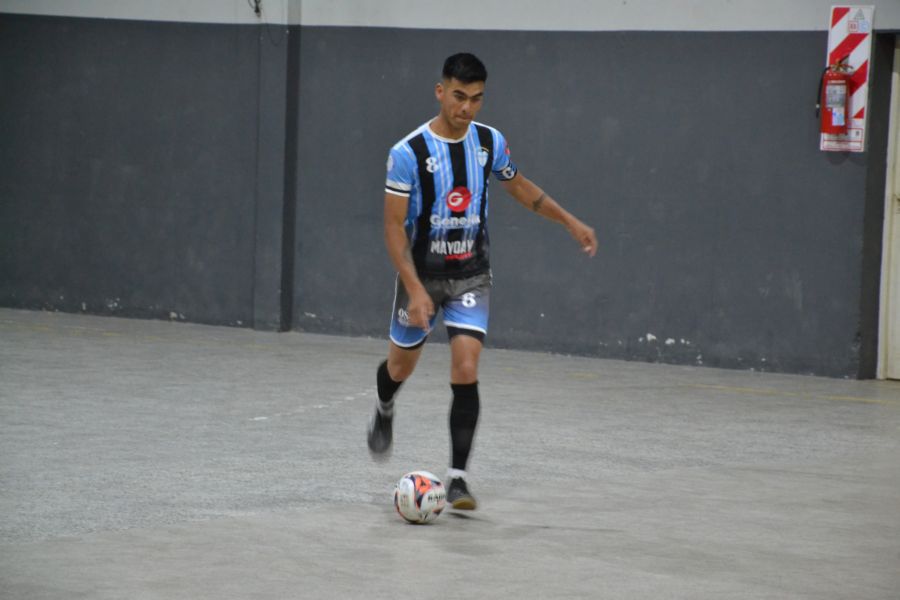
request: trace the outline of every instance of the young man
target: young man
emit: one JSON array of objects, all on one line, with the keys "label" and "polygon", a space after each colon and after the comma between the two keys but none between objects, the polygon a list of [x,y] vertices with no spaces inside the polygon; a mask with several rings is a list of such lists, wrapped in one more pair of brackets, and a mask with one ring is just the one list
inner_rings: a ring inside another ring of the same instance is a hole
[{"label": "young man", "polygon": [[505,138],[499,131],[474,121],[483,101],[487,72],[481,61],[472,54],[462,53],[447,57],[435,94],[440,106],[439,114],[394,145],[388,157],[384,210],[384,233],[388,254],[398,274],[390,331],[388,357],[377,369],[378,401],[368,432],[368,446],[374,457],[386,455],[391,448],[394,395],[414,370],[427,337],[435,323],[437,307],[441,309],[450,340],[452,400],[450,410],[451,465],[448,472],[447,501],[454,509],[476,509],[476,501],[467,488],[466,469],[480,410],[477,369],[482,345],[487,331],[491,277],[488,253],[487,212],[489,176],[492,172],[514,199],[536,213],[564,225],[583,250],[592,257],[598,248],[594,230],[566,211],[539,187],[524,177],[512,162]]}]

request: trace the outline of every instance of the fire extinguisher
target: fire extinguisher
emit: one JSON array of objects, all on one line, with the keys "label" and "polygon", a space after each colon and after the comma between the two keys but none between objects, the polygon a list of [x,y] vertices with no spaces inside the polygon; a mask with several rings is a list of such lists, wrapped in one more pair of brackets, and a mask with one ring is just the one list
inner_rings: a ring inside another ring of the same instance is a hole
[{"label": "fire extinguisher", "polygon": [[817,117],[821,111],[820,132],[826,134],[846,134],[848,130],[850,86],[850,68],[846,63],[846,58],[837,63],[826,67],[820,80],[817,105],[816,104]]}]

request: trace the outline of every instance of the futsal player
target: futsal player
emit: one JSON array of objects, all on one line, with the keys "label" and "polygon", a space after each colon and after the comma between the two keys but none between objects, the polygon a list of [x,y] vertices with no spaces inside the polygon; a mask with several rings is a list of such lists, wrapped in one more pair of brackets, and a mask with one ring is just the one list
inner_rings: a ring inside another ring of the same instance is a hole
[{"label": "futsal player", "polygon": [[378,368],[376,409],[368,428],[367,445],[374,456],[385,455],[391,448],[395,394],[413,372],[428,336],[435,324],[437,312],[441,308],[451,347],[450,383],[452,394],[449,417],[451,457],[448,473],[447,502],[456,509],[473,510],[478,505],[467,484],[467,466],[479,416],[478,364],[488,325],[491,278],[487,224],[489,176],[493,175],[517,202],[543,216],[564,226],[586,254],[593,256],[598,248],[594,230],[562,208],[547,193],[520,173],[511,159],[506,139],[498,130],[474,121],[483,104],[487,74],[484,64],[472,54],[462,53],[447,57],[435,94],[440,106],[439,114],[395,144],[389,152],[384,203],[384,235],[388,254],[398,274],[390,328],[390,340],[387,358]]}]

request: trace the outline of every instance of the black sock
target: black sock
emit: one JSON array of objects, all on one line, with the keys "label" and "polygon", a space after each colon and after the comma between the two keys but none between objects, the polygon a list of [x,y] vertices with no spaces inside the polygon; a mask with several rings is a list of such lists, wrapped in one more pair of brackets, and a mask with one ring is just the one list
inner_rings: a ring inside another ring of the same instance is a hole
[{"label": "black sock", "polygon": [[387,367],[387,359],[380,364],[377,373],[377,390],[380,403],[379,410],[388,417],[392,413],[393,403],[393,398],[397,391],[401,386],[403,382],[394,381],[390,376]]},{"label": "black sock", "polygon": [[478,389],[478,382],[470,384],[451,384],[453,395],[449,418],[452,456],[451,468],[465,471],[475,434],[480,408]]}]

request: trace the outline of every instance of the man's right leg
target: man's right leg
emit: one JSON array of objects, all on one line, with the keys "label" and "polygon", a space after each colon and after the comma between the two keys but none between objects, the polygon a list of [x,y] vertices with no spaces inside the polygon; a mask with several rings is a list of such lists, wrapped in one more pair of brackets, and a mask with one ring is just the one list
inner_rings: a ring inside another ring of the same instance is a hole
[{"label": "man's right leg", "polygon": [[[398,275],[395,285],[395,292],[390,329],[390,341],[387,359],[379,367],[377,373],[378,398],[376,402],[376,409],[368,429],[368,446],[374,458],[385,457],[392,445],[393,399],[403,382],[411,375],[415,368],[429,332],[433,326],[436,316],[432,316],[428,331],[408,324],[408,315],[406,308],[410,300]],[[440,304],[439,299],[434,299],[436,306]]]},{"label": "man's right leg", "polygon": [[390,341],[388,356],[386,360],[381,363],[377,371],[377,385],[378,399],[376,403],[376,410],[369,427],[367,440],[370,451],[374,456],[383,456],[390,450],[392,443],[392,426],[394,397],[404,381],[412,374],[421,354],[424,344],[424,340],[412,348],[403,348]]}]

